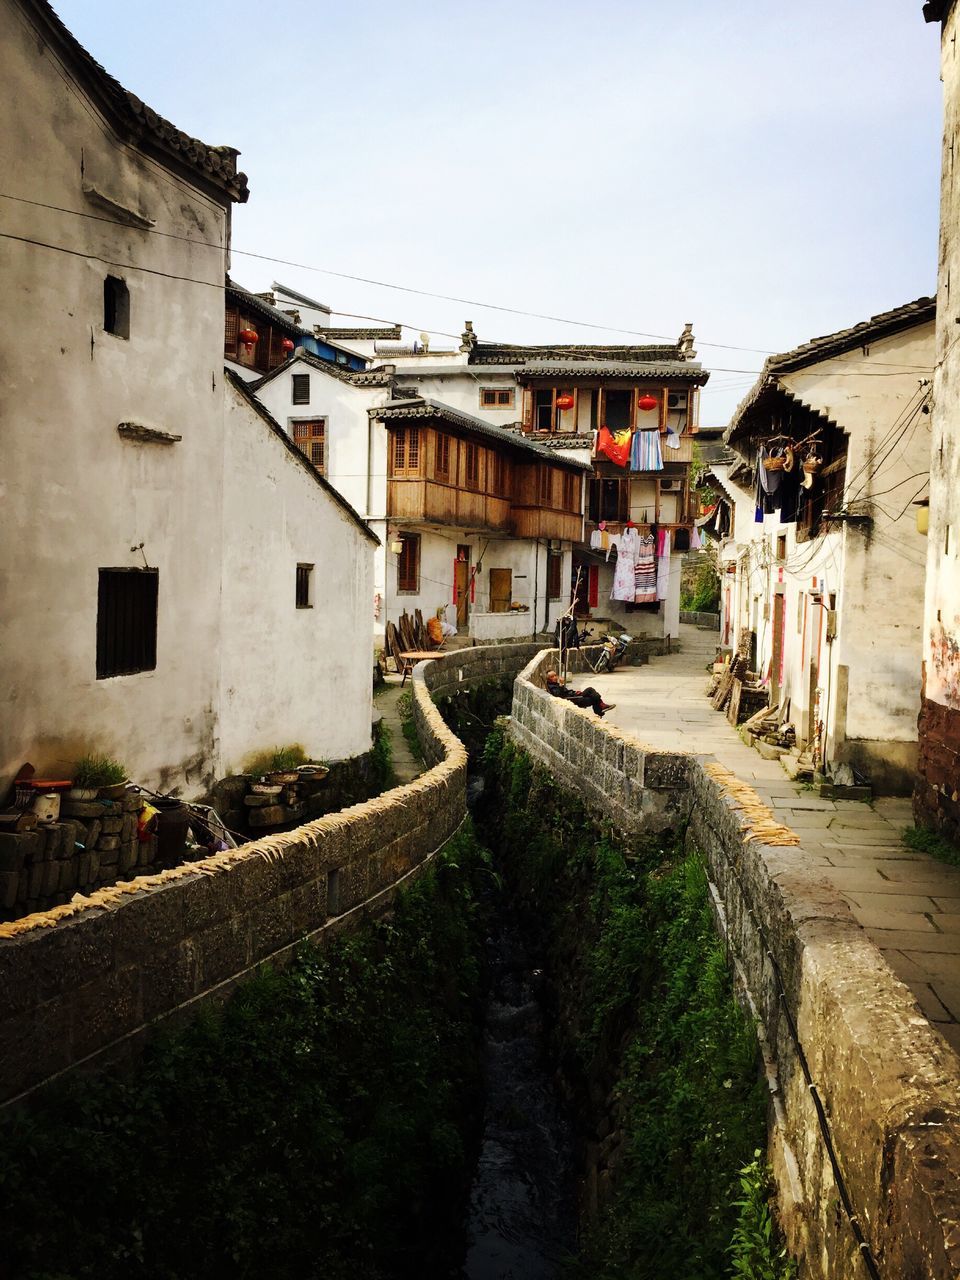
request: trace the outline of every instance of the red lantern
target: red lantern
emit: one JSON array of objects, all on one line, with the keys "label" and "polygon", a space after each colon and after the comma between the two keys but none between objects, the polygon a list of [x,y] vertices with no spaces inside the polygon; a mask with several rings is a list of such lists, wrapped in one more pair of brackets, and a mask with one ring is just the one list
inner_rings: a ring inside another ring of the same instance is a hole
[{"label": "red lantern", "polygon": [[281,343],[281,349],[285,354],[289,354],[293,352],[295,348],[295,343],[289,338],[284,338]]},{"label": "red lantern", "polygon": [[570,393],[564,393],[557,396],[555,403],[557,409],[565,411],[573,408],[574,404],[574,396]]},{"label": "red lantern", "polygon": [[239,331],[239,340],[245,346],[255,346],[258,341],[258,334],[253,328],[245,328]]},{"label": "red lantern", "polygon": [[642,393],[638,399],[638,408],[645,413],[651,411],[657,407],[659,403],[658,398],[649,393]]}]

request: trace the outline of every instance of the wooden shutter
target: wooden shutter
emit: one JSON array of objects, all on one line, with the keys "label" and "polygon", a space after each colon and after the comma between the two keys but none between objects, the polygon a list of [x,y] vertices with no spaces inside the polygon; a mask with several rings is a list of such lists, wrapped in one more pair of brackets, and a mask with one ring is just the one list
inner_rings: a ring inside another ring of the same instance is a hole
[{"label": "wooden shutter", "polygon": [[225,355],[235,357],[237,353],[239,326],[239,315],[236,308],[228,307],[225,314],[225,343],[224,347]]}]

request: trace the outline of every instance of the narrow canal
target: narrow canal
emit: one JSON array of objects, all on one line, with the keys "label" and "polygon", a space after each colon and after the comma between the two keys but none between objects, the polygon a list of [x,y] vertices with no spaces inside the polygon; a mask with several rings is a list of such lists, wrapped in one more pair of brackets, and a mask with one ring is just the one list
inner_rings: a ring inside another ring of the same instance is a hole
[{"label": "narrow canal", "polygon": [[486,945],[489,989],[485,1007],[484,1052],[485,1109],[481,1147],[471,1193],[468,1223],[468,1250],[463,1272],[465,1280],[499,1280],[504,1277],[528,1280],[553,1280],[561,1263],[572,1258],[576,1244],[576,1206],[572,1131],[551,1081],[544,1028],[543,975],[517,922],[503,908]]}]

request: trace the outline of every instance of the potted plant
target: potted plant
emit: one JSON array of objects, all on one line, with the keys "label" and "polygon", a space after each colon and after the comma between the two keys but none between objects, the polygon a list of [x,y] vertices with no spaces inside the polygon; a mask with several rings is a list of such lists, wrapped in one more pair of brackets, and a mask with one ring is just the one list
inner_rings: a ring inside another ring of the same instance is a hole
[{"label": "potted plant", "polygon": [[90,754],[82,757],[74,764],[74,773],[73,786],[69,794],[69,799],[80,800],[91,800],[98,797],[117,798],[125,789],[127,781],[127,773],[124,765],[110,757]]}]

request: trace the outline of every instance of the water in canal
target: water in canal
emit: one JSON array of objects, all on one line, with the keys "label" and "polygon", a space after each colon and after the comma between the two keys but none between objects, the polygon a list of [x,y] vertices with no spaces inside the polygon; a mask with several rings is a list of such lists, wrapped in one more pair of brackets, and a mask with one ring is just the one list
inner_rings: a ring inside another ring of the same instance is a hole
[{"label": "water in canal", "polygon": [[552,1084],[546,1053],[540,973],[515,922],[502,916],[487,945],[490,976],[484,1048],[487,1089],[484,1128],[468,1217],[468,1250],[462,1274],[464,1280],[554,1280],[561,1260],[569,1257],[576,1247],[575,1179],[571,1132]]}]

